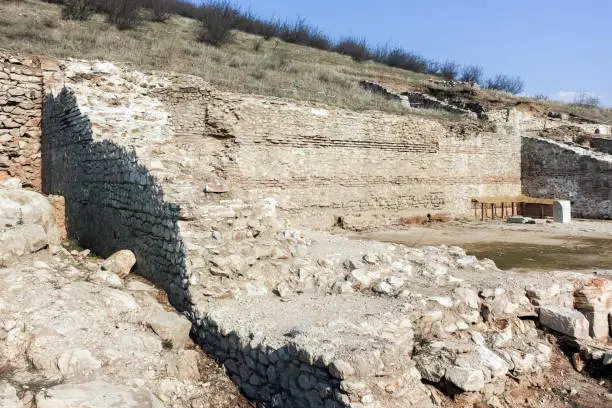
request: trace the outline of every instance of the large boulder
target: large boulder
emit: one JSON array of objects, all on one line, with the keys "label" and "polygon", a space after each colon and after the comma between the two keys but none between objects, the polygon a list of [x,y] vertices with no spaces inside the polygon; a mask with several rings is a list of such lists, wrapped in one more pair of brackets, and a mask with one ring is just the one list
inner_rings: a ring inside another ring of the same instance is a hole
[{"label": "large boulder", "polygon": [[189,344],[190,340],[189,334],[191,327],[191,323],[183,316],[176,313],[168,312],[161,312],[150,316],[147,322],[155,333],[165,342],[169,343],[174,348],[184,348]]},{"label": "large boulder", "polygon": [[14,262],[20,257],[39,250],[50,244],[59,244],[60,236],[55,220],[53,208],[49,201],[41,194],[19,188],[18,183],[5,183],[0,186],[0,219],[2,223],[0,227],[0,266],[5,266]]}]

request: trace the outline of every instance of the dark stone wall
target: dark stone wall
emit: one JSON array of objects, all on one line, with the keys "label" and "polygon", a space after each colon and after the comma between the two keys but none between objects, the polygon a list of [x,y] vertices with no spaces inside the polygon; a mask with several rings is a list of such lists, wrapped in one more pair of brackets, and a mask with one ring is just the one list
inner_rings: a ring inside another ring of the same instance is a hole
[{"label": "dark stone wall", "polygon": [[547,140],[523,137],[521,150],[522,184],[523,193],[532,197],[566,199],[572,202],[572,216],[580,218],[612,219],[612,155],[608,158],[596,156],[587,150],[576,147],[564,147],[562,144]]},{"label": "dark stone wall", "polygon": [[107,141],[94,141],[92,134],[91,123],[87,117],[80,112],[74,95],[64,88],[58,96],[47,95],[44,101],[42,135],[42,187],[44,193],[65,196],[66,225],[69,236],[77,239],[80,245],[91,249],[101,256],[106,257],[118,250],[129,249],[135,253],[137,260],[136,271],[165,289],[172,304],[180,310],[186,310],[190,308],[185,262],[185,250],[178,226],[179,208],[175,204],[164,202],[162,189],[153,176],[138,162],[134,152]]}]

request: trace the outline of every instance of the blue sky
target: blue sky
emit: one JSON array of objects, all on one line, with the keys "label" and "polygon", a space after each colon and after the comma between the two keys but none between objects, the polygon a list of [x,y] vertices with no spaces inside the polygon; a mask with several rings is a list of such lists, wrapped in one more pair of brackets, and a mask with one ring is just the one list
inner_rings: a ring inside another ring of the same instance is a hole
[{"label": "blue sky", "polygon": [[544,94],[554,99],[572,101],[575,93],[587,92],[597,95],[605,106],[612,106],[612,0],[422,0],[418,1],[404,0],[233,0],[234,4],[262,16],[293,20],[299,16],[336,39],[349,35],[364,37],[373,45],[385,43],[398,45],[432,59],[442,60],[451,59],[463,64],[477,64],[483,67],[487,75],[502,73],[520,76],[525,82],[527,95]]}]

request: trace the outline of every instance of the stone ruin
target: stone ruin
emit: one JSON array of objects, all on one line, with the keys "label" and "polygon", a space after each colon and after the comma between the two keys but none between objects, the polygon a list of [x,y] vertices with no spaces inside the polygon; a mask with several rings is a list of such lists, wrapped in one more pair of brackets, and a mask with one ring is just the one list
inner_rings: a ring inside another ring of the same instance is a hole
[{"label": "stone ruin", "polygon": [[[41,171],[42,192],[64,196],[67,233],[103,257],[126,248],[134,252],[137,272],[163,288],[172,304],[192,322],[191,335],[204,350],[222,364],[230,378],[248,398],[270,407],[440,407],[441,393],[481,392],[491,401],[503,392],[505,380],[547,370],[553,347],[542,331],[543,327],[572,340],[573,351],[593,366],[610,369],[612,352],[608,345],[612,292],[609,273],[588,274],[563,272],[528,274],[501,272],[491,261],[477,259],[456,247],[416,247],[359,241],[297,227],[330,229],[340,217],[345,227],[361,228],[385,224],[405,208],[445,212],[459,216],[471,213],[467,199],[470,195],[517,195],[521,190],[520,139],[527,120],[518,112],[489,112],[497,121],[497,132],[459,138],[434,121],[376,113],[358,113],[273,99],[217,92],[194,77],[136,72],[107,63],[68,60],[33,68],[43,79],[38,89],[46,95],[42,106]],[[3,71],[22,69],[30,63],[6,56]]]}]

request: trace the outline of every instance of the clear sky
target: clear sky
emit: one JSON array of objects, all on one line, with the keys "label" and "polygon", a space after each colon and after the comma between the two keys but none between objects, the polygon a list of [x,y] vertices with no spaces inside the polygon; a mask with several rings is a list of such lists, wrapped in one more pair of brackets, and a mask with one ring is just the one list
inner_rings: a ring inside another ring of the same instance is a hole
[{"label": "clear sky", "polygon": [[292,20],[300,16],[335,39],[349,35],[364,37],[373,45],[387,43],[404,47],[428,58],[442,60],[450,59],[462,64],[477,64],[483,67],[487,75],[502,73],[520,76],[526,83],[526,95],[545,94],[552,98],[572,102],[575,93],[587,92],[597,95],[605,106],[612,106],[612,0],[377,0],[233,0],[234,4],[261,16]]}]

